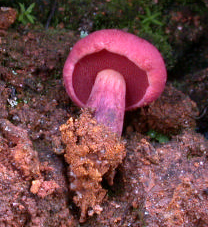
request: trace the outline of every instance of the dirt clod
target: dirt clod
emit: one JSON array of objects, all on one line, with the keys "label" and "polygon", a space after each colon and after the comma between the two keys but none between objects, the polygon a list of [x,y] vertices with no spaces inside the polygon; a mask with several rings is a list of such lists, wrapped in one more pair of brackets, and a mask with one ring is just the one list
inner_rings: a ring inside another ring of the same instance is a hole
[{"label": "dirt clod", "polygon": [[112,185],[116,169],[125,156],[125,148],[124,144],[117,135],[109,131],[109,129],[103,125],[98,124],[89,111],[85,110],[81,115],[79,119],[70,118],[67,123],[62,125],[60,128],[62,135],[62,140],[66,146],[65,159],[68,164],[69,164],[68,173],[70,180],[70,190],[75,191],[75,195],[73,199],[77,206],[81,207],[81,215],[80,220],[81,222],[85,221],[87,212],[90,217],[95,213],[100,214],[102,210],[101,204],[106,194],[106,190],[102,188],[101,183],[104,177],[107,179],[109,184]]},{"label": "dirt clod", "polygon": [[17,15],[17,11],[15,9],[8,7],[0,7],[0,29],[5,29],[5,30],[9,28],[11,24],[13,24],[16,19]]}]

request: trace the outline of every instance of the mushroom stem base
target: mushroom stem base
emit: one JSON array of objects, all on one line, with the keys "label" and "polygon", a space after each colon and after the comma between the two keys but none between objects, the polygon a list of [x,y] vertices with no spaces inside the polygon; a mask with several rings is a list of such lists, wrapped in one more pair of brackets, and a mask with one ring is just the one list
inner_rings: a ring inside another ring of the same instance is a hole
[{"label": "mushroom stem base", "polygon": [[90,95],[88,100],[86,106],[91,108],[95,110],[95,117],[99,123],[103,124],[110,128],[114,132],[120,136],[122,134],[124,114],[125,112],[125,104],[126,88],[126,84],[124,79],[122,75],[118,72],[114,70],[110,69],[105,69],[98,73]]}]

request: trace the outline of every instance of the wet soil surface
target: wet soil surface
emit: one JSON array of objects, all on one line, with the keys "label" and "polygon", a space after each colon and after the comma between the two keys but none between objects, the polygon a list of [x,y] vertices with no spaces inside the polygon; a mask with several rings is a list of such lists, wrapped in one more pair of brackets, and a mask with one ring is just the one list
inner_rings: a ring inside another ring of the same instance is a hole
[{"label": "wet soil surface", "polygon": [[184,78],[179,80],[180,86],[179,84],[179,89],[183,91],[186,94],[194,101],[195,101],[199,109],[199,115],[195,117],[197,124],[197,131],[202,133],[208,140],[208,68],[205,68],[205,69],[186,75]]},{"label": "wet soil surface", "polygon": [[[121,139],[110,134],[91,117],[88,111],[82,111],[71,102],[66,93],[62,81],[61,72],[65,60],[74,42],[78,39],[73,32],[41,31],[29,32],[25,30],[20,32],[8,31],[1,34],[0,43],[0,165],[0,226],[48,226],[56,227],[75,226],[186,226],[208,226],[208,163],[207,158],[208,142],[202,134],[194,132],[197,124],[196,117],[199,113],[196,103],[186,95],[169,84],[160,98],[149,106],[126,114],[124,131]],[[146,134],[149,130],[165,135],[170,139],[163,143]],[[120,155],[115,154],[120,149]],[[80,153],[74,151],[79,149]]]}]

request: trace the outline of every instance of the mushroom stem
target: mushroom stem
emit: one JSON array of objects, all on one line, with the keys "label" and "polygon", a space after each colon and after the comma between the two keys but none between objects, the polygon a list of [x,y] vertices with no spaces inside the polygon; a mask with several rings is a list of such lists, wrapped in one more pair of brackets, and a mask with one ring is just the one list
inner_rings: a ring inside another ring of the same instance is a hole
[{"label": "mushroom stem", "polygon": [[98,73],[93,86],[91,93],[87,102],[86,106],[91,108],[95,110],[95,117],[99,123],[103,124],[110,128],[114,132],[120,136],[122,133],[125,108],[126,84],[124,79],[122,75],[118,72],[114,70],[110,69],[105,69]]}]

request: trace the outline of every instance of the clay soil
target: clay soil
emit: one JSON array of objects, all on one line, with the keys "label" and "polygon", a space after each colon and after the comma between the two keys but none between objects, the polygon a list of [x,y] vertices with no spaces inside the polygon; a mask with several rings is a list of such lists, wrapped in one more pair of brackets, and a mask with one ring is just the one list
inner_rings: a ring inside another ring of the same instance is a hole
[{"label": "clay soil", "polygon": [[[168,226],[203,227],[208,226],[208,163],[207,158],[208,144],[203,135],[195,132],[196,124],[195,117],[199,113],[196,104],[186,95],[176,89],[168,83],[164,92],[158,100],[149,106],[126,114],[122,138],[117,138],[107,132],[92,119],[88,111],[82,111],[71,102],[64,89],[61,73],[64,62],[72,46],[80,38],[72,32],[56,31],[52,30],[31,32],[26,30],[16,31],[10,31],[2,32],[0,39],[0,207],[0,227],[43,227],[96,226],[130,226],[134,227],[143,226]],[[150,130],[169,137],[165,143],[146,134]],[[83,157],[81,153],[89,158],[88,166],[82,163]],[[103,143],[107,152],[105,158],[103,154]],[[108,136],[108,140],[102,139],[103,133]],[[90,149],[96,151],[91,156]],[[77,156],[75,149],[80,151]]]}]

